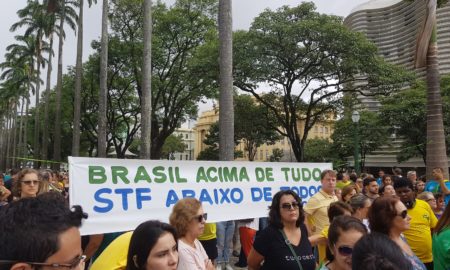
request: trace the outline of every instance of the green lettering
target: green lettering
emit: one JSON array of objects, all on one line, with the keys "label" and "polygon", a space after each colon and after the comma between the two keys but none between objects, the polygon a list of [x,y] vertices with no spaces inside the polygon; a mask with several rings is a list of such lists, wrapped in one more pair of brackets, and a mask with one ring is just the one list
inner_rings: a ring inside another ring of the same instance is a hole
[{"label": "green lettering", "polygon": [[186,178],[182,178],[180,175],[179,168],[177,167],[175,167],[175,171],[176,179],[177,183],[186,183],[187,181],[187,179]]},{"label": "green lettering", "polygon": [[134,179],[134,183],[136,183],[140,181],[148,181],[146,182],[151,183],[151,179],[144,166],[139,166],[137,170],[137,171],[136,175]]},{"label": "green lettering", "polygon": [[320,181],[321,179],[321,170],[318,168],[314,168],[312,172],[312,176],[315,181]]},{"label": "green lettering", "polygon": [[247,182],[250,182],[250,179],[247,172],[245,167],[242,167],[240,170],[240,172],[239,177],[240,181],[247,180]]},{"label": "green lettering", "polygon": [[209,182],[208,181],[208,179],[205,172],[204,167],[199,167],[198,171],[197,172],[196,181],[197,183],[201,181]]},{"label": "green lettering", "polygon": [[111,166],[112,180],[113,183],[116,184],[118,183],[118,178],[120,178],[120,180],[126,184],[128,184],[130,183],[129,179],[127,179],[128,170],[126,167],[120,166]]},{"label": "green lettering", "polygon": [[224,167],[223,170],[223,174],[224,180],[225,182],[229,182],[238,181],[237,169],[236,167],[232,167],[231,169],[227,167]]},{"label": "green lettering", "polygon": [[292,179],[296,182],[302,181],[301,180],[300,169],[298,168],[291,168]]},{"label": "green lettering", "polygon": [[167,177],[165,173],[165,168],[162,166],[157,166],[152,169],[154,170],[152,170],[155,177],[154,180],[155,183],[164,183],[167,179]]},{"label": "green lettering", "polygon": [[281,170],[284,174],[285,178],[286,183],[287,182],[289,181],[289,177],[288,175],[290,168],[281,168]]},{"label": "green lettering", "polygon": [[259,182],[263,182],[265,178],[264,173],[264,169],[262,168],[257,167],[255,168],[255,172],[256,180]]},{"label": "green lettering", "polygon": [[273,174],[273,168],[266,168],[266,177],[267,181],[274,181]]},{"label": "green lettering", "polygon": [[307,168],[302,168],[302,177],[303,181],[310,181],[311,179],[311,173],[309,169]]},{"label": "green lettering", "polygon": [[105,172],[105,168],[101,166],[89,166],[89,170],[88,168],[89,174],[89,183],[92,184],[102,184],[106,182],[107,178]]},{"label": "green lettering", "polygon": [[218,178],[217,175],[213,176],[211,174],[212,172],[217,173],[217,168],[213,167],[209,167],[206,172],[208,179],[211,182],[217,182]]}]

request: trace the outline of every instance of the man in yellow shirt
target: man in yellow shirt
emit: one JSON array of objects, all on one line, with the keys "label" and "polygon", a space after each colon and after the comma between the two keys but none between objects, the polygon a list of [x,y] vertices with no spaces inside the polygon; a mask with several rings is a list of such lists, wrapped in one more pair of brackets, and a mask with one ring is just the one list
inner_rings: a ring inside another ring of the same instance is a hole
[{"label": "man in yellow shirt", "polygon": [[406,238],[408,243],[415,254],[425,265],[429,269],[433,269],[432,242],[431,230],[437,225],[437,219],[428,203],[421,200],[416,200],[412,182],[408,179],[400,178],[394,182],[394,186],[396,193],[407,208],[408,214],[411,218],[410,224],[410,228],[402,233]]},{"label": "man in yellow shirt", "polygon": [[[304,207],[304,210],[306,214],[307,221],[311,235],[315,235],[320,234],[323,230],[325,226],[329,226],[328,209],[331,203],[338,201],[338,198],[334,195],[334,190],[336,186],[336,172],[332,170],[324,170],[321,175],[321,182],[322,186],[320,191],[311,197]],[[320,250],[324,250],[324,248],[319,245],[319,258],[325,258],[325,254],[321,254]]]}]

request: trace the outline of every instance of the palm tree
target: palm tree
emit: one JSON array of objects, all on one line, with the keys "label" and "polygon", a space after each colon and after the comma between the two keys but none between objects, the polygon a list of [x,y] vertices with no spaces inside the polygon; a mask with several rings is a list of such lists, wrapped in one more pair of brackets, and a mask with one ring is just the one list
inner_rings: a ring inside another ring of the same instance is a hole
[{"label": "palm tree", "polygon": [[219,114],[219,156],[220,160],[234,160],[234,121],[233,98],[232,56],[232,0],[219,0],[219,40],[220,46],[219,50],[220,82],[220,98],[219,103],[220,107]]},{"label": "palm tree", "polygon": [[102,21],[101,49],[100,58],[100,82],[99,105],[99,109],[98,130],[97,134],[98,138],[97,155],[99,157],[106,157],[107,139],[107,98],[107,77],[108,55],[108,6],[109,8],[108,0],[103,0]]},{"label": "palm tree", "polygon": [[[426,67],[427,95],[427,125],[426,168],[427,178],[432,179],[432,171],[434,167],[448,168],[448,160],[446,152],[446,147],[442,109],[442,101],[440,89],[440,81],[438,57],[437,36],[437,30],[436,9],[446,4],[449,0],[423,0],[426,6],[425,21],[422,27],[416,48],[416,53],[415,64],[416,68]],[[447,178],[448,178],[448,170],[444,170]],[[414,2],[411,0],[405,0],[409,2]]]},{"label": "palm tree", "polygon": [[[53,161],[61,161],[61,106],[62,84],[62,75],[63,47],[65,35],[64,28],[65,23],[69,25],[74,31],[76,28],[75,20],[78,20],[78,17],[73,6],[78,7],[78,1],[66,0],[61,0],[58,7],[57,12],[59,16],[59,29],[60,33],[59,37],[58,56],[58,70],[56,92],[56,110],[54,130],[54,134]],[[57,162],[53,164],[58,165]]]},{"label": "palm tree", "polygon": [[151,10],[152,0],[144,0],[144,51],[143,74],[143,85],[142,89],[141,110],[141,150],[140,155],[142,159],[150,159],[151,151],[151,58],[152,26],[152,21]]},{"label": "palm tree", "polygon": [[29,1],[26,7],[16,12],[21,20],[11,26],[10,31],[13,32],[19,28],[25,26],[26,28],[24,36],[26,37],[33,34],[35,37],[36,46],[35,50],[36,60],[36,72],[37,76],[35,94],[36,100],[35,104],[36,108],[35,117],[35,122],[34,139],[33,148],[35,159],[39,158],[39,138],[40,134],[39,117],[39,109],[40,87],[41,82],[39,77],[40,75],[40,69],[44,62],[42,56],[43,38],[45,29],[48,29],[49,17],[47,16],[45,7],[37,1]]},{"label": "palm tree", "polygon": [[[73,127],[72,150],[72,156],[79,156],[80,146],[80,129],[81,107],[81,96],[82,74],[82,66],[83,44],[83,16],[84,0],[79,0],[79,12],[77,24],[78,33],[77,40],[77,45],[76,68],[75,81],[74,104],[74,114]],[[97,4],[97,0],[88,0],[89,7],[91,7],[93,2]]]}]

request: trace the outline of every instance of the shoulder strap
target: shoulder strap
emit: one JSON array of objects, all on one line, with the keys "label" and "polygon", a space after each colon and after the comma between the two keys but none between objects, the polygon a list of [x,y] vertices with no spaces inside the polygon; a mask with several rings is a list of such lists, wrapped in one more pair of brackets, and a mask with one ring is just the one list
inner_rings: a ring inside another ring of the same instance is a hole
[{"label": "shoulder strap", "polygon": [[290,242],[287,238],[285,232],[281,229],[279,229],[279,230],[283,237],[286,244],[289,248],[296,261],[298,265],[300,270],[303,270],[302,266],[295,251],[292,246]]}]

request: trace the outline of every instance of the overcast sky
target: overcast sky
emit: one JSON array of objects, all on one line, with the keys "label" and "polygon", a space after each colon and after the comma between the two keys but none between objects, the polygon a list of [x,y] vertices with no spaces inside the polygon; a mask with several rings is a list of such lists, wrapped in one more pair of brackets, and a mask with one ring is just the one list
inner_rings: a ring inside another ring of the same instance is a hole
[{"label": "overcast sky", "polygon": [[[304,1],[298,0],[233,0],[233,25],[234,29],[248,29],[254,17],[267,8],[274,10],[284,5],[294,6],[299,4]],[[26,5],[27,0],[0,0],[2,2],[0,12],[0,62],[3,61],[6,48],[9,44],[14,43],[14,36],[20,33],[12,33],[8,30],[12,24],[18,21],[17,11]],[[97,0],[98,4],[88,9],[85,3],[84,34],[84,53],[83,58],[85,61],[92,51],[90,47],[91,40],[100,39],[101,25],[101,1]],[[313,0],[317,7],[317,11],[322,13],[338,15],[344,17],[348,15],[352,9],[360,4],[369,0]],[[75,65],[76,51],[76,38],[73,32],[66,30],[68,32],[64,48],[63,66]],[[56,84],[56,67],[52,77],[52,85]],[[170,5],[176,0],[161,0]],[[57,52],[57,41],[56,39],[54,51]],[[56,65],[57,57],[54,58],[54,66]]]}]

